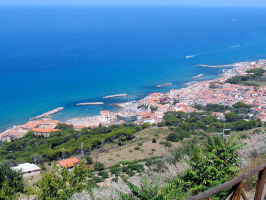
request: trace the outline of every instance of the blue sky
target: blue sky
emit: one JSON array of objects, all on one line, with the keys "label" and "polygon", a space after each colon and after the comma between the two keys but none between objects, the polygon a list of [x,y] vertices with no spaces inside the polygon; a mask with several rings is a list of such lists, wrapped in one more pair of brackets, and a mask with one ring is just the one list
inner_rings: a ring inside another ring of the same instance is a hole
[{"label": "blue sky", "polygon": [[221,6],[266,6],[266,1],[264,0],[0,0],[0,5],[83,5],[84,4],[89,5],[120,5],[198,5]]}]

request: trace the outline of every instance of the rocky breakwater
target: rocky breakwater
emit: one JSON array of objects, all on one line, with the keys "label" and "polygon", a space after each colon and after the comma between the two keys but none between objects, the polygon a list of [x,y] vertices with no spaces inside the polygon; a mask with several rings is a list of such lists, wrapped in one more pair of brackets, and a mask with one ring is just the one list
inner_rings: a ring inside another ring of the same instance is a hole
[{"label": "rocky breakwater", "polygon": [[205,74],[199,74],[193,77],[190,78],[192,79],[196,79],[201,77]]},{"label": "rocky breakwater", "polygon": [[33,120],[38,119],[46,116],[49,115],[53,114],[65,109],[64,107],[59,107],[54,109],[50,111],[49,111],[37,116],[30,118],[28,119]]},{"label": "rocky breakwater", "polygon": [[80,106],[91,105],[102,105],[105,103],[103,102],[86,102],[82,103],[77,103],[76,105]]},{"label": "rocky breakwater", "polygon": [[172,83],[166,83],[162,84],[154,86],[154,87],[158,88],[170,85],[172,85]]},{"label": "rocky breakwater", "polygon": [[127,94],[114,94],[116,95],[112,95],[101,97],[104,98],[111,98],[118,97],[127,96]]}]

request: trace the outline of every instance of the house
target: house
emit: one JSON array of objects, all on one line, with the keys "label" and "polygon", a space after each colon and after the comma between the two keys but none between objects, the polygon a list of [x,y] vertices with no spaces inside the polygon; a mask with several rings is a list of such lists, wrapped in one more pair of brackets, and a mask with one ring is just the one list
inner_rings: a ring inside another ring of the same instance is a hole
[{"label": "house", "polygon": [[42,173],[41,172],[41,170],[37,165],[28,163],[25,163],[21,164],[15,167],[12,167],[13,170],[17,170],[18,172],[20,169],[23,174],[23,177],[30,176],[38,174]]},{"label": "house", "polygon": [[100,112],[101,118],[103,121],[109,122],[110,121],[112,117],[112,113],[108,110],[105,110]]},{"label": "house", "polygon": [[60,123],[60,121],[54,120],[47,121],[45,120],[39,120],[35,121],[30,121],[26,123],[27,124],[20,126],[26,128],[33,131],[35,135],[43,135],[45,137],[49,137],[51,132],[55,131],[59,131],[61,129],[56,129],[58,123]]},{"label": "house", "polygon": [[156,99],[160,97],[162,95],[159,93],[153,93],[149,95],[149,99]]},{"label": "house", "polygon": [[79,164],[80,161],[76,158],[72,158],[68,159],[56,162],[62,167],[64,167],[68,169],[72,169],[73,168],[75,164]]},{"label": "house", "polygon": [[84,125],[73,125],[74,130],[77,130],[81,131],[83,127],[84,128],[88,128],[88,126]]}]

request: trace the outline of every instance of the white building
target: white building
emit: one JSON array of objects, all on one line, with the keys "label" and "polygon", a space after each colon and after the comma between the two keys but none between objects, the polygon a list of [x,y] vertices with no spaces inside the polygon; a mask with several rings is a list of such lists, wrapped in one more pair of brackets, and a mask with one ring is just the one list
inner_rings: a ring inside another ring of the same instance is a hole
[{"label": "white building", "polygon": [[22,164],[21,164],[15,167],[12,167],[13,170],[21,170],[23,174],[23,177],[30,176],[38,174],[42,173],[41,172],[41,170],[37,165],[28,163],[24,163]]}]

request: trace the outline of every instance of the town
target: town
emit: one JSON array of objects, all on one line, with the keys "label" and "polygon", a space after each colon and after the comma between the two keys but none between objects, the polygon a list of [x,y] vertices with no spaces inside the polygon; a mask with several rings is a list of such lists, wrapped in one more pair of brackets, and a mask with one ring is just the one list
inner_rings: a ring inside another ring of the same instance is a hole
[{"label": "town", "polygon": [[[138,101],[116,104],[123,109],[117,113],[114,113],[107,110],[101,111],[99,116],[78,118],[74,118],[65,122],[67,124],[72,124],[75,130],[80,130],[83,128],[94,128],[99,126],[99,125],[107,127],[111,125],[131,122],[135,125],[141,125],[145,123],[157,124],[163,121],[164,112],[173,111],[180,111],[185,113],[198,112],[204,112],[195,108],[195,105],[200,105],[205,106],[208,104],[217,104],[230,107],[237,102],[242,102],[252,106],[251,111],[248,115],[249,118],[253,117],[259,119],[263,122],[266,122],[266,114],[265,110],[266,106],[266,85],[258,86],[249,86],[227,83],[227,80],[236,76],[243,76],[248,75],[247,70],[259,68],[266,69],[266,60],[260,60],[256,62],[244,62],[234,64],[234,68],[225,70],[221,77],[214,80],[203,81],[199,82],[193,82],[186,87],[181,89],[172,89],[167,93],[154,93]],[[3,131],[0,135],[0,141],[2,142],[23,137],[27,132],[32,131],[37,135],[42,135],[45,137],[49,137],[50,133],[57,130],[57,125],[61,121],[52,120],[49,115],[45,115],[41,120],[30,121],[23,125],[15,126],[10,129]],[[217,119],[224,120],[226,111],[225,113],[217,112],[213,112]]]}]

